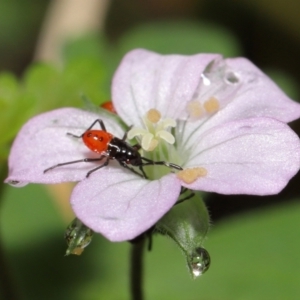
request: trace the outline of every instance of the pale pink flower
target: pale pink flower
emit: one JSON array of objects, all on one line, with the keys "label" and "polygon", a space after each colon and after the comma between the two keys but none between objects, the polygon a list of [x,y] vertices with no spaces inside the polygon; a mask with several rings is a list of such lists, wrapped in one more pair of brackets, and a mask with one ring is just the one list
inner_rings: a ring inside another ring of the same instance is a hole
[{"label": "pale pink flower", "polygon": [[105,114],[98,114],[73,108],[64,108],[39,115],[28,121],[20,131],[12,147],[9,159],[9,175],[5,182],[17,185],[32,183],[50,184],[71,181],[79,181],[72,193],[71,202],[75,214],[85,224],[114,242],[133,239],[154,225],[177,202],[182,187],[197,190],[227,194],[242,194],[265,195],[279,193],[299,170],[300,156],[300,145],[298,136],[285,124],[300,117],[300,105],[290,99],[263,73],[245,58],[225,59],[215,54],[200,54],[192,56],[170,55],[165,56],[144,50],[134,50],[125,56],[114,76],[112,86],[112,100],[118,115],[128,126],[133,125],[129,133],[130,138],[136,137],[142,145],[142,155],[156,161],[164,160],[180,166],[185,170],[178,172],[163,166],[144,166],[145,170],[150,179],[144,179],[114,162],[86,177],[87,172],[100,163],[78,163],[54,169],[44,174],[44,170],[56,164],[100,155],[90,151],[80,140],[67,136],[67,132],[80,135],[98,118],[103,120],[108,131],[117,137],[122,138],[124,131],[116,121]]}]

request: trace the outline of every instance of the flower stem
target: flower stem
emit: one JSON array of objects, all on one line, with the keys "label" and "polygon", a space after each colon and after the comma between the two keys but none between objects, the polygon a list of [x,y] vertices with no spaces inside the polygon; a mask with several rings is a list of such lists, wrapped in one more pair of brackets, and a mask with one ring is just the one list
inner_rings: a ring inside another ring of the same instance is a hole
[{"label": "flower stem", "polygon": [[[1,234],[2,230],[0,230],[0,297],[2,300],[1,296],[5,299],[15,299],[13,300],[19,299],[18,294],[16,290],[16,286],[14,282],[12,274],[7,258],[5,251],[5,248],[3,244],[2,236]],[[7,169],[4,165],[4,164],[0,166],[0,182],[3,182],[7,174]],[[4,184],[0,185],[0,214],[2,213],[3,197]]]},{"label": "flower stem", "polygon": [[131,253],[130,262],[131,260],[130,279],[130,287],[132,300],[143,300],[143,256],[144,252],[145,238],[142,238],[137,240],[132,243]]}]

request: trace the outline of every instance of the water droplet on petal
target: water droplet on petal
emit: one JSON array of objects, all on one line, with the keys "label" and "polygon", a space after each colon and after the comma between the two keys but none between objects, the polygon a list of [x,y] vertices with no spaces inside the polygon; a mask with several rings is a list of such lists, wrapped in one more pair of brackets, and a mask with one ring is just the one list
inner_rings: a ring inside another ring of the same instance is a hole
[{"label": "water droplet on petal", "polygon": [[203,73],[202,72],[201,76],[203,84],[207,86],[211,84],[211,80]]},{"label": "water droplet on petal", "polygon": [[188,265],[194,278],[194,279],[198,277],[204,273],[209,269],[210,263],[210,256],[207,250],[201,247],[195,249],[188,259]]},{"label": "water droplet on petal", "polygon": [[225,75],[225,82],[229,84],[235,84],[239,83],[239,79],[237,75],[234,72],[230,71],[231,72],[227,72]]},{"label": "water droplet on petal", "polygon": [[201,73],[202,82],[205,86],[209,86],[212,82],[210,76],[211,78],[211,74],[215,68],[215,64],[216,65],[218,60],[212,60],[212,61],[208,63],[208,64],[205,68],[202,74]]},{"label": "water droplet on petal", "polygon": [[22,182],[15,180],[9,180],[5,183],[7,183],[12,186],[17,187],[22,187],[28,184],[26,183],[28,182]]}]

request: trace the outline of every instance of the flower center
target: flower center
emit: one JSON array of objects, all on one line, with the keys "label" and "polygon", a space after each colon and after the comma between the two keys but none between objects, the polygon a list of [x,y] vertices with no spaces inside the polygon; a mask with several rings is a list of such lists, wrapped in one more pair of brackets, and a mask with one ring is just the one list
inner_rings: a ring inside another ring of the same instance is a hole
[{"label": "flower center", "polygon": [[[131,129],[128,133],[128,139],[136,138],[140,144],[143,152],[142,155],[143,156],[154,161],[160,161],[171,162],[177,165],[177,152],[174,146],[175,138],[171,132],[171,128],[176,127],[176,121],[171,118],[163,118],[160,112],[156,109],[152,108],[146,113],[142,119],[145,127],[135,127]],[[153,166],[147,166],[147,176],[151,179],[157,179],[170,172],[170,169],[165,166],[160,167],[157,165]]]},{"label": "flower center", "polygon": [[[182,159],[177,151],[175,143],[175,138],[170,131],[171,128],[176,128],[176,120],[169,118],[162,119],[161,114],[157,109],[150,109],[142,119],[145,127],[133,127],[128,133],[128,139],[137,138],[144,152],[143,156],[155,161],[165,161],[180,165]],[[194,168],[189,168],[178,172],[177,177],[185,183],[190,184],[199,178],[207,175],[207,170],[202,167],[198,167]],[[217,99],[211,96],[200,108],[201,104],[197,101],[192,102],[191,111],[194,115],[194,116],[203,110],[206,113],[211,114],[219,109],[219,103]],[[152,179],[156,179],[170,172],[170,170],[164,166],[161,168],[156,165],[152,167],[148,165],[147,170],[147,176]]]},{"label": "flower center", "polygon": [[154,109],[150,109],[143,118],[143,123],[144,121],[145,128],[137,127],[132,128],[128,133],[128,138],[131,139],[137,136],[140,140],[142,149],[149,152],[154,150],[159,144],[159,142],[164,141],[169,144],[174,144],[175,140],[174,136],[169,132],[169,127],[176,127],[176,121],[170,118],[161,119],[161,114],[158,110]]}]

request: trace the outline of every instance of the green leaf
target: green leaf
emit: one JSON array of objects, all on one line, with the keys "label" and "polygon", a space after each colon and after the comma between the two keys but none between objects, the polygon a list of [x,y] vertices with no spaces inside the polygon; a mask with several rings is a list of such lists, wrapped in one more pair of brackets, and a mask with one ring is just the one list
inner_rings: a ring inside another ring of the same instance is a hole
[{"label": "green leaf", "polygon": [[9,73],[0,73],[0,117],[1,121],[0,132],[0,156],[6,155],[6,150],[4,150],[11,141],[17,132],[21,125],[28,117],[32,111],[34,104],[31,100],[22,95],[21,90],[20,92],[19,84],[15,76]]},{"label": "green leaf", "polygon": [[157,223],[155,228],[160,232],[168,236],[176,242],[186,257],[187,262],[191,275],[195,278],[202,274],[209,268],[210,260],[208,252],[202,248],[203,241],[207,234],[209,227],[209,216],[205,204],[198,194],[194,194],[193,197],[181,203],[176,205]]},{"label": "green leaf", "polygon": [[[107,73],[105,67],[102,63],[100,59],[95,58],[91,57],[82,57],[75,59],[68,62],[63,73],[63,84],[65,88],[70,94],[78,97],[84,95],[88,97],[94,103],[98,105],[103,102],[110,99],[110,88],[107,82]],[[81,105],[82,107],[82,100]]]},{"label": "green leaf", "polygon": [[19,84],[15,76],[11,73],[10,73],[2,72],[4,73],[0,73],[0,109],[1,107],[0,113],[2,109],[11,104],[14,99],[18,96],[19,92]]},{"label": "green leaf", "polygon": [[108,89],[106,82],[106,73],[104,67],[99,59],[86,57],[80,57],[69,61],[64,68],[59,69],[49,64],[38,64],[32,65],[26,73],[24,79],[24,88],[26,96],[33,98],[36,103],[36,111],[41,112],[46,111],[60,107],[69,106],[82,107],[82,95],[88,96],[94,103],[100,103],[109,98]]},{"label": "green leaf", "polygon": [[63,55],[64,63],[67,64],[71,61],[85,58],[94,59],[98,60],[105,71],[106,78],[105,83],[107,98],[110,94],[110,84],[113,74],[119,63],[120,57],[118,56],[118,52],[115,46],[110,44],[109,43],[104,36],[94,35],[90,34],[81,37],[69,40],[65,45],[63,49]]}]

